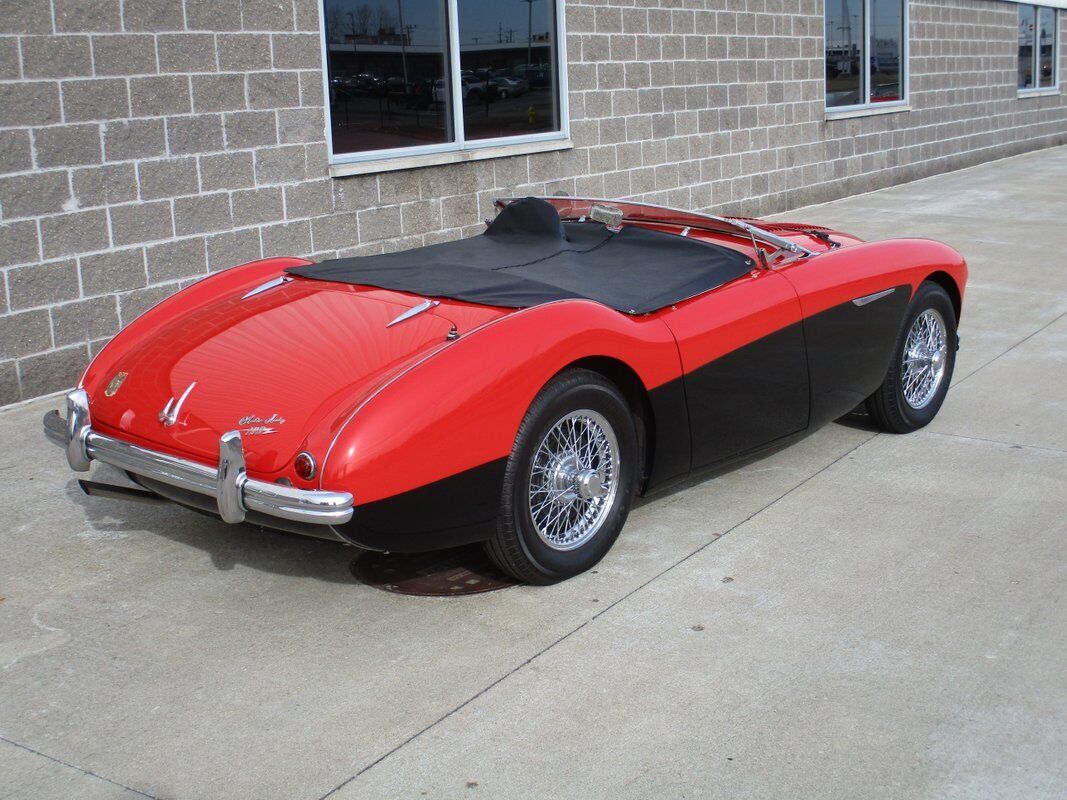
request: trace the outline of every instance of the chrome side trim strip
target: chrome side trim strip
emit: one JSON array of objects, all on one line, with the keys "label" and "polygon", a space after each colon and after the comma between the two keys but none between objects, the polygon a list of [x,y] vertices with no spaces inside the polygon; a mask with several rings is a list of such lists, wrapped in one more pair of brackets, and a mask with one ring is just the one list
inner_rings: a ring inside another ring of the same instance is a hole
[{"label": "chrome side trim strip", "polygon": [[68,393],[68,406],[76,409],[73,418],[63,419],[57,410],[49,412],[43,419],[45,437],[50,441],[66,449],[73,468],[79,471],[88,471],[90,461],[97,460],[125,471],[216,499],[220,516],[228,522],[242,521],[246,512],[255,512],[297,522],[327,525],[344,524],[352,518],[354,500],[350,493],[321,490],[308,490],[252,479],[247,476],[239,431],[226,432],[220,440],[220,464],[214,467],[145,448],[92,430],[89,419],[87,395],[80,389]]},{"label": "chrome side trim strip", "polygon": [[435,300],[425,300],[419,304],[408,309],[395,318],[386,325],[387,328],[391,327],[431,309],[439,305],[441,301]]},{"label": "chrome side trim strip", "polygon": [[896,290],[896,286],[888,289],[851,300],[855,306],[863,306],[888,296]]}]

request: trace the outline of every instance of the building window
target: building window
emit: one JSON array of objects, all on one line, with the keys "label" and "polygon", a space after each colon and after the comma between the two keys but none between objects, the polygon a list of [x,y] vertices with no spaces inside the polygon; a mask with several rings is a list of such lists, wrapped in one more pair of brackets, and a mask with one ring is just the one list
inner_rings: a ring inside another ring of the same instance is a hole
[{"label": "building window", "polygon": [[332,163],[343,163],[566,138],[565,80],[562,41],[562,0],[324,0],[324,44]]},{"label": "building window", "polygon": [[906,0],[825,0],[825,61],[826,107],[833,110],[846,110],[873,107],[885,104],[904,104],[907,98],[907,4]]},{"label": "building window", "polygon": [[1018,89],[1022,92],[1055,89],[1058,84],[1058,60],[1057,13],[1056,9],[1038,6],[1020,5],[1018,11]]}]

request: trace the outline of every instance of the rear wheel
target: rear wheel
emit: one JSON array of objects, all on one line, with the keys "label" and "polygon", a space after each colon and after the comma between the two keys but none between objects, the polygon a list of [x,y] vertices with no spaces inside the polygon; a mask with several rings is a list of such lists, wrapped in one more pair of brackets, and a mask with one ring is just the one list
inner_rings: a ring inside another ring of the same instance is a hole
[{"label": "rear wheel", "polygon": [[551,584],[585,571],[597,563],[611,547],[625,523],[635,490],[639,470],[637,435],[629,407],[613,384],[597,373],[579,368],[562,373],[545,387],[535,399],[522,422],[506,469],[499,524],[493,538],[485,544],[490,557],[502,570],[523,581],[535,584]]},{"label": "rear wheel", "polygon": [[892,361],[883,384],[866,402],[868,412],[881,428],[891,432],[907,433],[927,425],[938,413],[949,388],[956,358],[956,323],[954,307],[945,290],[935,283],[925,282],[920,287],[910,304],[896,344]]}]

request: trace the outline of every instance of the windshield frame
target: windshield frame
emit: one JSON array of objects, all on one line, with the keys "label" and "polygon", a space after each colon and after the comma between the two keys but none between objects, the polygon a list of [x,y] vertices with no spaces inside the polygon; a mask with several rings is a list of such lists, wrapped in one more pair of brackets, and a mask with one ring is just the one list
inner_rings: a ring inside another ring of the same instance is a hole
[{"label": "windshield frame", "polygon": [[[563,219],[578,219],[589,214],[593,205],[606,205],[618,208],[623,212],[623,221],[671,224],[713,232],[741,235],[755,243],[757,239],[800,258],[812,257],[818,253],[795,242],[738,219],[715,216],[653,204],[634,201],[597,198],[558,196],[534,196],[553,205]],[[494,204],[498,210],[519,198],[513,196],[496,199]],[[756,246],[757,254],[762,260],[767,256]]]}]

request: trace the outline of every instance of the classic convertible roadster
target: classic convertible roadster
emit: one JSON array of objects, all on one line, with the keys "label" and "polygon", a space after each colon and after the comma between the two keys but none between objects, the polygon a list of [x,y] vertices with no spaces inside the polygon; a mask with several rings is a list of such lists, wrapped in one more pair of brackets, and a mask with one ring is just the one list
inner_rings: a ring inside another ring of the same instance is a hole
[{"label": "classic convertible roadster", "polygon": [[170,501],[222,517],[332,539],[370,549],[411,552],[482,541],[498,566],[523,581],[548,584],[586,570],[604,557],[624,525],[634,494],[783,445],[863,405],[879,427],[902,434],[928,424],[943,403],[952,376],[967,269],[961,256],[946,245],[914,238],[867,243],[847,234],[811,225],[716,217],[637,203],[553,197],[503,200],[482,235],[408,251],[314,263],[298,258],[265,259],[214,274],[167,299],[130,324],[100,352],[66,400],[66,418],[53,411],[43,420],[47,437],[64,447],[72,469],[86,472],[94,459],[126,471],[136,488],[81,481],[86,492],[149,501]]}]

